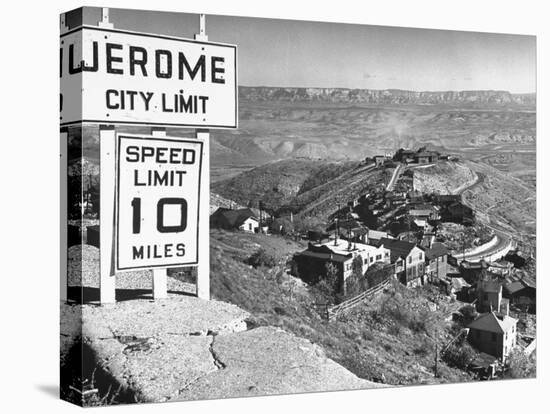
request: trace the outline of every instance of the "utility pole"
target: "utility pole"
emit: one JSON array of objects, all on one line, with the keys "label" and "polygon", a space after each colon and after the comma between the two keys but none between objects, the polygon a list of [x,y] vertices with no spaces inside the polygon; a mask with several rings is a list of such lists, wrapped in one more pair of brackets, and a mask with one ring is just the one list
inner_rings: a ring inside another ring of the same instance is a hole
[{"label": "utility pole", "polygon": [[438,344],[436,340],[435,342],[435,358],[434,373],[434,377],[438,378],[438,361],[439,357],[438,350]]},{"label": "utility pole", "polygon": [[259,211],[259,218],[260,234],[262,231],[262,202],[260,199],[258,203]]},{"label": "utility pole", "polygon": [[463,261],[465,261],[465,237],[463,233],[462,236],[462,245],[463,257]]},{"label": "utility pole", "polygon": [[337,210],[335,220],[335,239],[334,244],[336,247],[339,234],[339,222],[340,208],[340,204],[338,200],[337,203]]}]

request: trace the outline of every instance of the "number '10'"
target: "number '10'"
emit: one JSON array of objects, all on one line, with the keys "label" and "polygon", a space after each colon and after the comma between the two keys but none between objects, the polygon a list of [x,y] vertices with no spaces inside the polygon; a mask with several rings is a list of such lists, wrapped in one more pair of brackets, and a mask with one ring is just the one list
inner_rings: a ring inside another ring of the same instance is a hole
[{"label": "number '10'", "polygon": [[[170,233],[181,232],[185,230],[187,225],[187,203],[185,199],[181,198],[161,198],[157,203],[157,217],[156,224],[157,230],[161,233]],[[164,223],[164,207],[167,205],[173,205],[180,206],[180,211],[181,213],[179,225],[165,226]],[[131,204],[133,212],[133,217],[132,224],[133,234],[139,234],[141,230],[141,198],[137,197],[132,199]]]}]

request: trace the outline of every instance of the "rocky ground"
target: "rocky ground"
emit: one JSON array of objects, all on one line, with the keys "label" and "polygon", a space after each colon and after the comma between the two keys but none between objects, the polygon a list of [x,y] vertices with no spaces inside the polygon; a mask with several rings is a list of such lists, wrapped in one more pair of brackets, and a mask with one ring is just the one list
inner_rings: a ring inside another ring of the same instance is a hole
[{"label": "rocky ground", "polygon": [[206,301],[191,296],[172,296],[162,301],[142,300],[127,301],[105,306],[62,304],[61,309],[61,356],[62,366],[71,348],[84,344],[95,354],[97,369],[101,370],[121,388],[132,394],[136,402],[152,402],[261,395],[380,387],[380,385],[361,379],[327,357],[319,346],[275,327],[263,327],[247,330],[246,318],[250,315],[234,305],[214,300]]},{"label": "rocky ground", "polygon": [[414,189],[423,193],[457,194],[461,189],[473,184],[477,181],[477,177],[473,171],[461,164],[453,162],[442,162],[432,166],[424,168],[419,167],[414,169]]}]

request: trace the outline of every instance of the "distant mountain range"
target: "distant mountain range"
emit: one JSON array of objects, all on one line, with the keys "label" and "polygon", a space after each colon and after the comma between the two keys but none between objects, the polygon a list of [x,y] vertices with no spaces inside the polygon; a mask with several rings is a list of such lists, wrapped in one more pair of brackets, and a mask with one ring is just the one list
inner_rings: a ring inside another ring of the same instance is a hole
[{"label": "distant mountain range", "polygon": [[239,86],[239,99],[252,102],[273,101],[301,102],[356,103],[379,104],[417,104],[421,105],[440,104],[462,105],[467,104],[519,105],[532,106],[536,104],[536,93],[520,94],[513,94],[507,91],[482,90],[460,91],[413,91],[393,89],[378,90],[368,89],[324,88],[276,87],[259,87]]}]

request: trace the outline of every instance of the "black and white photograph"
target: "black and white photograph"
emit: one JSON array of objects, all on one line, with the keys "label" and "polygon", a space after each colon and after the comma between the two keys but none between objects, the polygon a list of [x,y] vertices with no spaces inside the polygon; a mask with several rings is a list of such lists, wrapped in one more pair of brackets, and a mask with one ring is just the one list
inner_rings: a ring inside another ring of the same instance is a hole
[{"label": "black and white photograph", "polygon": [[545,273],[548,135],[548,33],[543,6],[532,0],[439,2],[432,0],[372,2],[209,0],[190,2],[133,0],[89,1],[62,0],[57,4],[10,4],[5,8],[2,76],[5,120],[2,172],[3,263],[2,328],[2,406],[6,412],[70,412],[82,408],[182,412],[254,413],[367,411],[440,413],[544,411],[544,384],[547,380]]},{"label": "black and white photograph", "polygon": [[87,7],[62,14],[60,44],[62,173],[65,186],[66,248],[62,253],[61,306],[61,398],[85,406],[192,400],[528,378],[536,378],[537,335],[536,310],[536,36]]}]

